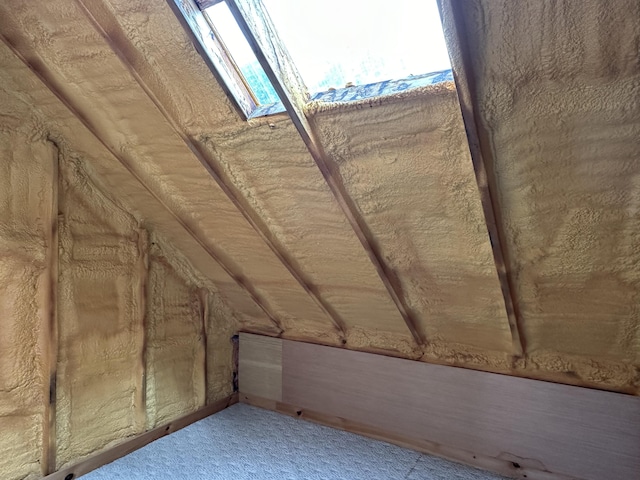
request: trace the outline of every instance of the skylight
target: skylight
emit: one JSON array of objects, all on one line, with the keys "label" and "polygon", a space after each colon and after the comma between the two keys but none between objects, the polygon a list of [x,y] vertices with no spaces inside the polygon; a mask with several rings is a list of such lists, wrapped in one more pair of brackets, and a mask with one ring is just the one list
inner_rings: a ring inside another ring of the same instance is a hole
[{"label": "skylight", "polygon": [[[312,1],[290,0],[237,0],[253,6],[238,18],[253,25],[267,25],[270,17],[274,30],[270,30],[262,47],[278,46],[274,51],[287,53],[271,55],[270,68],[276,63],[281,67],[297,70],[304,83],[295,88],[306,98],[328,101],[345,101],[387,94],[451,79],[450,65],[436,0],[399,0],[393,4],[388,0],[332,0]],[[269,114],[284,110],[276,91],[256,56],[265,53],[259,46],[252,49],[225,0],[173,0],[192,30],[199,49],[204,52],[228,90],[247,117]]]},{"label": "skylight", "polygon": [[262,0],[283,42],[290,54],[310,93],[315,93],[349,85],[362,85],[451,69],[436,0],[400,0],[393,2],[386,0],[323,0],[319,2],[302,2],[298,0]]}]

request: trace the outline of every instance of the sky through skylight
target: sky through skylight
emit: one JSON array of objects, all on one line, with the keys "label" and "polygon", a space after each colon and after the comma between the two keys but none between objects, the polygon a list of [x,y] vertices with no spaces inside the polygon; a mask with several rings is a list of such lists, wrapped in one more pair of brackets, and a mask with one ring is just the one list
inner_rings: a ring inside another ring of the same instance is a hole
[{"label": "sky through skylight", "polygon": [[450,65],[436,0],[333,0],[311,1],[289,0],[263,0],[282,41],[287,48],[311,93],[344,86],[349,83],[360,85],[449,69]]},{"label": "sky through skylight", "polygon": [[[308,89],[311,94],[349,85],[362,85],[451,69],[436,0],[326,0],[318,1],[284,0],[263,0],[283,44],[290,54]],[[223,2],[205,10],[262,106],[277,101],[277,97],[227,6]]]}]

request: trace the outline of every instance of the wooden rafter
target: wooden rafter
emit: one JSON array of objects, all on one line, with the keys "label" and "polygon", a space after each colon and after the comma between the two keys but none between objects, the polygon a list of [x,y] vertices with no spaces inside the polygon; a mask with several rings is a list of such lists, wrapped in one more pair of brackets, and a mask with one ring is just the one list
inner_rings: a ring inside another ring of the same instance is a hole
[{"label": "wooden rafter", "polygon": [[513,349],[516,357],[524,357],[526,353],[526,342],[522,331],[521,318],[514,293],[515,288],[508,266],[508,258],[504,232],[502,228],[501,215],[494,175],[489,167],[492,156],[486,131],[478,120],[473,71],[469,53],[462,14],[462,9],[466,8],[465,2],[456,0],[438,0],[445,31],[453,32],[452,38],[448,39],[447,45],[451,59],[455,82],[479,192],[485,220],[491,244],[494,261],[501,288],[512,338]]},{"label": "wooden rafter", "polygon": [[201,338],[201,347],[203,351],[203,371],[204,377],[203,381],[204,391],[204,403],[203,407],[209,404],[208,385],[208,330],[209,308],[209,294],[208,290],[204,288],[200,288],[198,291],[198,297],[200,305],[201,323],[201,330],[200,334]]},{"label": "wooden rafter", "polygon": [[45,475],[55,471],[56,465],[57,436],[56,429],[57,368],[58,358],[58,327],[57,300],[59,284],[59,235],[58,231],[59,201],[60,149],[56,141],[49,138],[48,142],[52,145],[53,155],[51,169],[51,195],[50,226],[47,251],[49,277],[46,308],[48,318],[44,323],[48,367],[45,399],[47,403],[43,428],[43,449],[42,470]]},{"label": "wooden rafter", "polygon": [[46,67],[38,57],[28,58],[4,35],[0,33],[0,39],[26,67],[30,69],[37,77],[58,99],[87,129],[105,148],[139,183],[181,226],[204,251],[233,279],[235,283],[243,289],[265,314],[281,334],[283,330],[281,323],[275,314],[273,314],[265,301],[243,275],[236,274],[223,258],[222,254],[202,240],[192,227],[179,215],[170,208],[144,181],[128,161],[121,156],[114,147],[110,146],[108,142],[102,138],[98,130],[89,119],[68,100],[56,86],[56,82],[52,79]]},{"label": "wooden rafter", "polygon": [[138,280],[138,300],[139,304],[138,321],[138,328],[140,329],[139,352],[137,360],[137,373],[138,391],[135,392],[135,411],[136,427],[140,428],[140,431],[144,431],[146,424],[146,400],[147,362],[147,351],[148,341],[146,324],[147,314],[147,291],[149,272],[149,236],[148,232],[145,228],[141,227],[137,231],[137,240],[138,256],[137,263],[139,279]]},{"label": "wooden rafter", "polygon": [[399,282],[391,268],[384,261],[382,255],[369,229],[346,190],[338,173],[333,171],[326,159],[327,155],[317,138],[311,125],[304,112],[304,105],[308,98],[308,93],[286,50],[278,39],[277,33],[259,0],[228,0],[227,3],[265,72],[279,96],[293,123],[325,180],[330,190],[362,245],[392,299],[397,307],[411,334],[418,345],[424,345],[426,341],[402,293]]},{"label": "wooden rafter", "polygon": [[[246,207],[234,187],[230,186],[225,179],[225,175],[214,162],[210,162],[207,155],[199,144],[191,139],[167,110],[155,94],[153,90],[146,82],[136,66],[137,62],[124,53],[121,45],[128,45],[127,52],[136,52],[128,39],[118,28],[106,28],[97,18],[107,18],[105,12],[96,12],[101,6],[96,2],[88,2],[84,0],[76,0],[93,26],[104,39],[175,132],[198,160],[243,217],[274,254],[296,281],[330,320],[333,326],[343,339],[346,333],[346,326],[344,321],[333,307],[321,297],[317,287],[307,278],[288,256],[283,248],[268,228],[250,208]],[[215,70],[205,53],[201,52],[202,57],[210,68]],[[168,0],[169,5],[175,10],[174,0]],[[185,31],[190,32],[189,27],[185,26]],[[180,20],[181,14],[176,12]],[[194,45],[198,44],[194,38]]]}]

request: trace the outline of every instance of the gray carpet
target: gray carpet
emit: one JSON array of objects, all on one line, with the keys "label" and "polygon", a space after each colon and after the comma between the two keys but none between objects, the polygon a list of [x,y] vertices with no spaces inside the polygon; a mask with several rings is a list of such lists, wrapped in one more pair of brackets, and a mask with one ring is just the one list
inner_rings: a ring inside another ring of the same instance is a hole
[{"label": "gray carpet", "polygon": [[242,404],[238,404],[160,439],[133,453],[84,476],[82,480],[109,480],[122,479],[133,480],[166,479],[212,480],[250,479],[297,480],[341,479],[350,480],[400,479],[411,480],[497,480],[503,477],[382,442]]}]

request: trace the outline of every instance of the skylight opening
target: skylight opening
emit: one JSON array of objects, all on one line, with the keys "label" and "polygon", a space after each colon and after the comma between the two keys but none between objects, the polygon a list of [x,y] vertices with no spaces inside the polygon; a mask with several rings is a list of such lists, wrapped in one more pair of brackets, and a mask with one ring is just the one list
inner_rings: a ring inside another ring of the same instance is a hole
[{"label": "skylight opening", "polygon": [[[278,58],[277,62],[293,63],[310,95],[309,99],[324,101],[347,101],[389,94],[452,79],[451,68],[436,0],[400,0],[392,5],[388,0],[324,0],[317,2],[294,0],[261,0],[265,13],[249,14],[261,17],[245,19],[249,23],[261,24],[268,15],[279,38],[274,40],[287,50],[290,59]],[[272,84],[244,35],[225,0],[174,0],[226,86],[247,118],[281,112],[285,110]]]},{"label": "skylight opening", "polygon": [[333,89],[370,84],[390,80],[396,80],[451,69],[436,0],[400,0],[394,3],[387,0],[323,0],[319,2],[302,2],[298,0],[262,0],[280,36],[311,94]]}]

